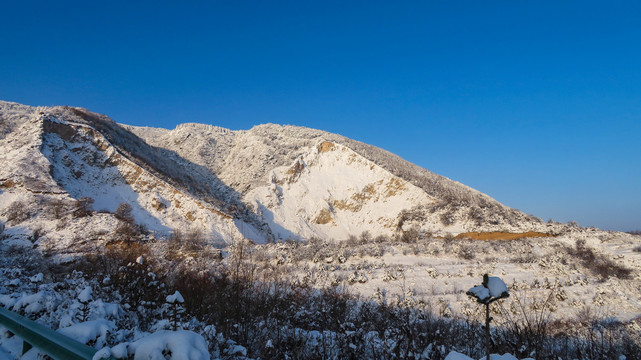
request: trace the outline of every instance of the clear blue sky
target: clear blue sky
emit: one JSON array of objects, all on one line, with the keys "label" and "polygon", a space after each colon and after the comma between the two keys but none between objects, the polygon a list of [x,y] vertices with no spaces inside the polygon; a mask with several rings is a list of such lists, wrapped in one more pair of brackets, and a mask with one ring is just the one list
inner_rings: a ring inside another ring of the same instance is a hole
[{"label": "clear blue sky", "polygon": [[71,105],[106,114],[121,123],[172,128],[181,122],[201,122],[234,129],[247,129],[262,123],[294,124],[330,131],[387,149],[416,164],[485,192],[503,203],[543,218],[621,230],[641,229],[641,3],[637,1],[503,1],[358,1],[232,1],[143,2],[139,1],[4,1],[0,15],[0,99],[34,105]]}]

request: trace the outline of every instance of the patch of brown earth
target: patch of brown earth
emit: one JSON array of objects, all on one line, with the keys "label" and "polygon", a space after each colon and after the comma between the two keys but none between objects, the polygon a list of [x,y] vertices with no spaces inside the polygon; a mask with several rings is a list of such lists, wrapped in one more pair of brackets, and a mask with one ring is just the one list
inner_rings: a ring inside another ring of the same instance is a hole
[{"label": "patch of brown earth", "polygon": [[482,240],[512,240],[530,238],[551,237],[555,237],[558,235],[536,232],[515,233],[505,232],[466,232],[466,233],[457,234],[456,238],[459,239]]},{"label": "patch of brown earth", "polygon": [[192,212],[190,211],[186,213],[185,216],[188,220],[192,222],[196,220],[196,218]]},{"label": "patch of brown earth", "polygon": [[331,213],[328,209],[322,209],[314,220],[315,224],[326,224],[332,221],[333,219]]},{"label": "patch of brown earth", "polygon": [[13,180],[9,179],[5,180],[0,180],[0,188],[12,188],[16,186],[16,184]]},{"label": "patch of brown earth", "polygon": [[133,186],[138,179],[138,177],[142,174],[142,170],[139,168],[135,166],[131,166],[132,171],[122,174],[124,179],[128,185]]},{"label": "patch of brown earth", "polygon": [[405,183],[397,178],[392,178],[386,185],[385,196],[387,197],[391,197],[396,195],[406,189]]},{"label": "patch of brown earth", "polygon": [[158,198],[153,198],[151,202],[151,206],[158,211],[160,211],[166,208],[166,204],[165,204],[157,199]]},{"label": "patch of brown earth", "polygon": [[362,208],[362,204],[358,203],[350,202],[343,200],[332,200],[331,205],[335,208],[341,210],[345,210],[353,212],[358,212]]},{"label": "patch of brown earth", "polygon": [[289,175],[288,180],[287,178],[288,183],[292,183],[296,181],[300,176],[305,166],[302,162],[303,161],[298,161],[287,171],[287,175]]},{"label": "patch of brown earth", "polygon": [[349,200],[335,200],[331,202],[332,206],[340,210],[345,210],[353,212],[357,212],[361,210],[364,202],[373,199],[378,202],[377,191],[377,186],[380,186],[382,184],[382,180],[378,181],[367,185],[359,192],[352,195]]}]

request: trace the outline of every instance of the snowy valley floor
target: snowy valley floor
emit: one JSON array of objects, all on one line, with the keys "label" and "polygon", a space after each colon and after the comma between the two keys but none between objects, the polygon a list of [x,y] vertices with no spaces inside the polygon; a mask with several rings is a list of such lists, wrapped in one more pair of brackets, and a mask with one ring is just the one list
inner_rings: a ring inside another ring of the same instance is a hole
[{"label": "snowy valley floor", "polygon": [[[0,304],[118,358],[139,358],[151,354],[174,359],[238,358],[287,359],[401,358],[422,359],[457,359],[454,350],[476,359],[484,356],[483,309],[464,293],[480,283],[484,273],[500,277],[508,284],[511,296],[493,304],[492,334],[495,352],[523,359],[638,359],[641,348],[641,293],[639,277],[641,272],[640,238],[630,235],[578,229],[555,238],[502,241],[474,241],[454,239],[424,239],[409,243],[375,240],[366,236],[338,242],[320,241],[256,245],[241,241],[221,251],[197,239],[177,239],[143,243],[121,242],[97,247],[91,254],[70,262],[72,249],[41,248],[26,236],[12,235],[0,241]],[[5,330],[0,330],[0,358],[19,359],[20,342]],[[185,300],[179,307],[169,302],[177,289]],[[21,359],[37,359],[36,350],[32,350]]]}]

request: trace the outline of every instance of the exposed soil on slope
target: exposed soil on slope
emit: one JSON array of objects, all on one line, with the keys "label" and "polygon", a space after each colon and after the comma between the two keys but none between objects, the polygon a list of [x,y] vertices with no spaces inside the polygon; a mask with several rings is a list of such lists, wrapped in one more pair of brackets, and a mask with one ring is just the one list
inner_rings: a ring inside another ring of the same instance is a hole
[{"label": "exposed soil on slope", "polygon": [[556,237],[557,235],[553,234],[549,234],[537,232],[514,233],[506,232],[466,232],[466,233],[457,234],[456,238],[460,239],[483,240],[512,240],[529,238],[550,237]]}]

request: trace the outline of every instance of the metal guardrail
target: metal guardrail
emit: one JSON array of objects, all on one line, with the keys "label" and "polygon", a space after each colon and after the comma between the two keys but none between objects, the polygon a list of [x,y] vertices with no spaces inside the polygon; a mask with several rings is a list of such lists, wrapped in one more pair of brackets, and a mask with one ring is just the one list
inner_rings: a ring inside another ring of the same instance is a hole
[{"label": "metal guardrail", "polygon": [[[81,343],[64,335],[4,308],[0,307],[0,326],[5,327],[14,334],[22,338],[24,342],[23,349],[23,353],[31,348],[31,345],[56,360],[91,360],[97,351],[96,349]],[[112,357],[104,360],[114,360]]]}]

